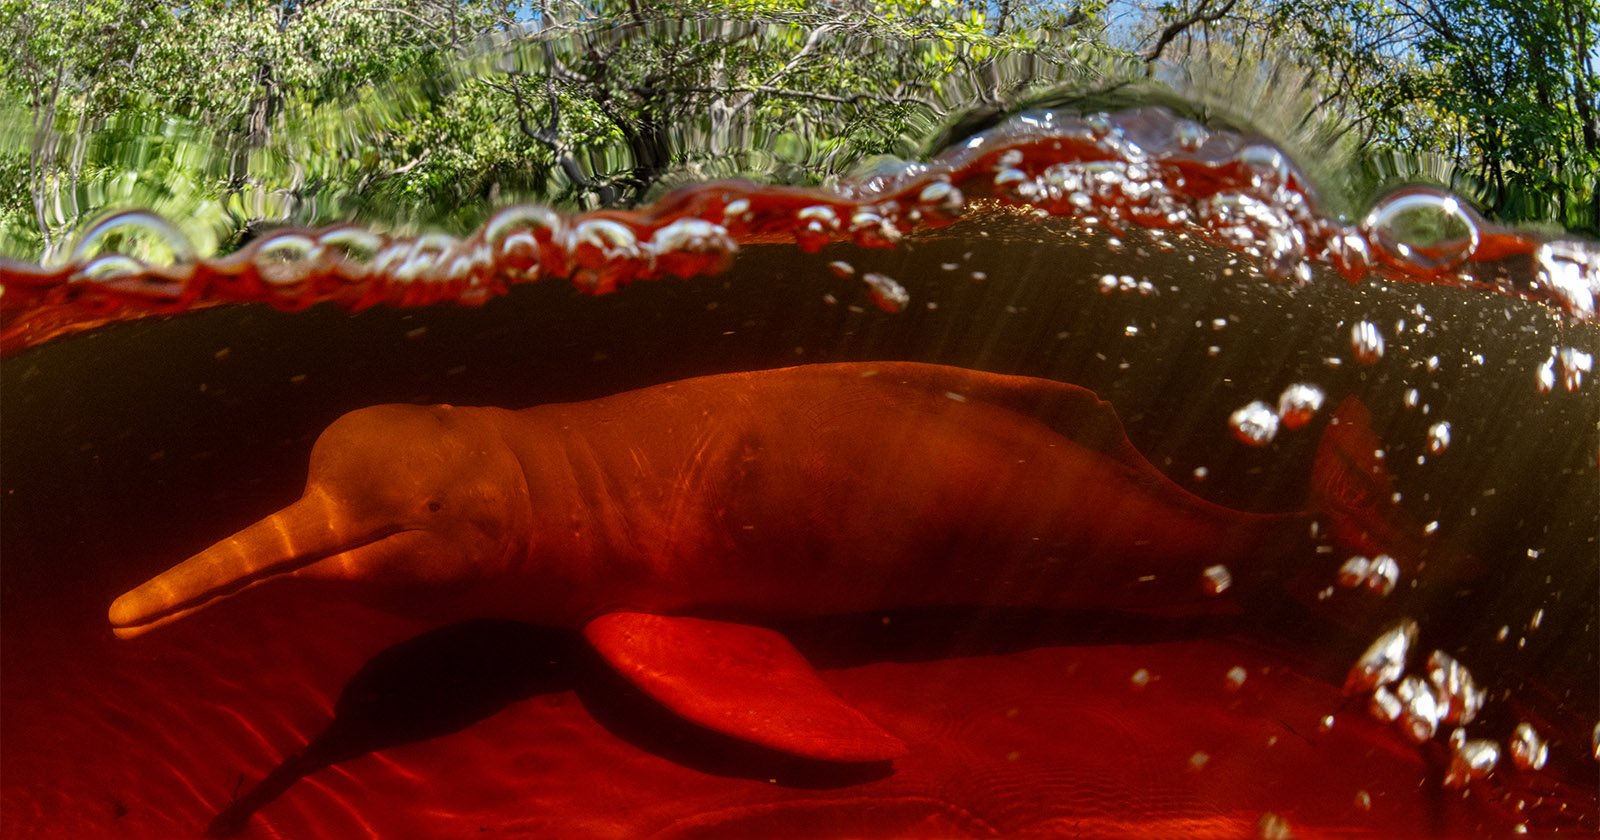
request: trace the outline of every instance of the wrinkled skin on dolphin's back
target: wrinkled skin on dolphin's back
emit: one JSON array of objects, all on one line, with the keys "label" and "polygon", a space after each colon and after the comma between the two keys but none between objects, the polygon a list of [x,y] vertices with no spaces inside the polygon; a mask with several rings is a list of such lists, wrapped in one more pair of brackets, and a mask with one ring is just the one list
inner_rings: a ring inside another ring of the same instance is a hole
[{"label": "wrinkled skin on dolphin's back", "polygon": [[860,363],[810,366],[691,379],[592,401],[521,410],[388,405],[353,411],[325,430],[313,452],[305,494],[298,502],[118,599],[110,616],[120,635],[132,636],[273,577],[326,578],[384,586],[419,586],[517,618],[573,626],[613,608],[776,618],[930,603],[1119,607],[1165,606],[1203,599],[1201,570],[1224,563],[1242,583],[1306,546],[1305,517],[1240,513],[1208,503],[1172,484],[1133,450],[1109,406],[1084,389],[1049,381],[911,363]]}]

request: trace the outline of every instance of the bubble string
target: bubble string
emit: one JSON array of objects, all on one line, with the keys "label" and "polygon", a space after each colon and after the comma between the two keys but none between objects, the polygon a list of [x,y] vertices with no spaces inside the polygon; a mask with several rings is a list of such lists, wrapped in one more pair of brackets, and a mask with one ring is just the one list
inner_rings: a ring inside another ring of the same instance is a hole
[{"label": "bubble string", "polygon": [[[973,136],[933,161],[828,191],[727,181],[685,186],[643,209],[564,216],[541,206],[521,205],[501,209],[482,229],[463,239],[439,233],[400,238],[353,225],[271,232],[230,256],[195,261],[192,247],[172,224],[142,210],[102,218],[81,237],[67,265],[47,267],[0,259],[0,355],[115,321],[237,302],[265,303],[289,312],[328,302],[356,311],[373,306],[482,305],[519,283],[564,278],[586,294],[604,294],[638,281],[711,275],[728,269],[742,244],[791,243],[810,254],[841,240],[872,248],[892,248],[908,234],[945,227],[984,207],[1019,208],[1119,234],[1131,227],[1178,230],[1249,256],[1268,277],[1309,283],[1312,263],[1325,264],[1353,283],[1374,275],[1391,280],[1454,285],[1550,303],[1578,321],[1593,322],[1600,289],[1600,246],[1494,227],[1448,193],[1418,186],[1392,193],[1354,227],[1321,214],[1309,182],[1280,149],[1260,137],[1206,129],[1157,107],[1110,114],[1024,113],[985,133]],[[152,265],[109,249],[113,231],[153,239],[173,255],[171,265]],[[1407,217],[1421,214],[1465,232],[1443,242],[1409,243],[1401,234]],[[1505,263],[1531,258],[1532,271],[1507,272]]]}]

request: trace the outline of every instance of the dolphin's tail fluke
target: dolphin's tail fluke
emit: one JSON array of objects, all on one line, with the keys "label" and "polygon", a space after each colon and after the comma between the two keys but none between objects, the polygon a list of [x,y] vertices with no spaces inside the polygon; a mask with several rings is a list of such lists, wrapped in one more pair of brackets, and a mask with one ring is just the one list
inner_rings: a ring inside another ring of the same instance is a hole
[{"label": "dolphin's tail fluke", "polygon": [[1370,412],[1356,397],[1346,398],[1338,407],[1321,440],[1313,467],[1310,503],[1328,531],[1326,536],[1340,552],[1370,558],[1392,556],[1399,571],[1414,572],[1424,545],[1423,531],[1395,499],[1393,485],[1383,460],[1381,446],[1372,429]]}]

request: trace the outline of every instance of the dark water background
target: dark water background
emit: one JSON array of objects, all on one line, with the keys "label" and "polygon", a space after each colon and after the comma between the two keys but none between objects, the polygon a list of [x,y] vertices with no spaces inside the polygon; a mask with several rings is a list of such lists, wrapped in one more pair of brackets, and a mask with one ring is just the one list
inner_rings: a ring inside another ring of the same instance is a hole
[{"label": "dark water background", "polygon": [[[809,256],[788,245],[749,245],[723,276],[643,284],[597,299],[555,282],[523,286],[481,308],[276,311],[241,305],[126,323],[21,351],[0,367],[0,505],[5,836],[191,836],[277,766],[279,780],[223,818],[257,836],[742,836],[1213,833],[1376,831],[1380,834],[1470,836],[1512,828],[1595,830],[1597,774],[1589,740],[1597,718],[1597,404],[1593,383],[1539,394],[1534,373],[1556,345],[1600,352],[1598,332],[1534,303],[1452,288],[1347,282],[1322,268],[1306,287],[1265,281],[1230,251],[1188,243],[1164,252],[1134,232],[1119,243],[1060,223],[983,215],[881,252],[838,243]],[[730,743],[667,717],[601,670],[566,635],[520,625],[477,623],[418,638],[424,623],[373,612],[330,593],[285,603],[260,589],[137,641],[114,641],[104,614],[113,597],[299,495],[313,438],[343,411],[380,402],[520,406],[593,397],[695,375],[811,362],[886,359],[927,361],[1076,382],[1110,400],[1148,460],[1205,498],[1245,510],[1296,510],[1302,505],[1321,421],[1256,449],[1234,441],[1226,419],[1235,408],[1302,381],[1367,402],[1408,512],[1439,524],[1428,574],[1384,599],[1342,590],[1325,602],[1284,599],[1236,619],[1172,622],[1070,614],[941,610],[824,620],[789,629],[839,694],[911,742],[913,755],[893,768],[819,768]],[[1531,721],[1552,740],[1551,765],[1536,774],[1502,766],[1467,797],[1438,785],[1448,758],[1440,743],[1415,749],[1337,692],[1346,671],[1384,623],[1402,615],[1420,622],[1423,648],[1451,651],[1490,692],[1474,737],[1506,738],[1517,721]],[[886,314],[826,267],[836,259],[898,278],[912,295],[905,312]],[[1373,365],[1351,359],[1350,326],[1364,318],[1383,328],[1388,351]],[[1151,279],[1157,293],[1101,293],[1104,273]],[[1435,421],[1452,422],[1451,447],[1417,464]],[[1223,676],[1237,664],[1251,673],[1241,692],[1226,691]],[[301,760],[290,759],[336,717],[332,733]],[[1129,684],[1138,668],[1157,677],[1144,691]],[[1402,404],[1413,386],[1428,412]],[[1417,304],[1432,318],[1417,335]]]}]

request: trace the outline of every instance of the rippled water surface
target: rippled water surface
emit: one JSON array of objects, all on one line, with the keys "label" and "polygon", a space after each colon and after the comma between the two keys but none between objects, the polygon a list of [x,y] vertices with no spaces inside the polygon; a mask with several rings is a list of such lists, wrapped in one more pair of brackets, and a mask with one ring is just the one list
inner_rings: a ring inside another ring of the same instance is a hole
[{"label": "rippled water surface", "polygon": [[[1515,830],[1593,832],[1597,827],[1597,540],[1600,401],[1593,382],[1600,249],[1493,228],[1446,194],[1398,192],[1352,224],[1326,217],[1296,166],[1271,144],[1144,110],[1090,117],[1036,111],[967,141],[933,162],[825,193],[722,182],[686,188],[639,212],[570,216],[511,207],[470,237],[395,237],[359,226],[266,234],[235,255],[194,262],[182,234],[152,214],[121,214],[86,232],[69,262],[42,267],[0,262],[3,375],[3,800],[5,836],[383,836],[1324,836],[1474,836]],[[486,617],[461,623],[367,607],[358,586],[262,586],[133,640],[114,639],[105,609],[120,594],[298,497],[312,440],[345,411],[388,402],[516,407],[593,398],[699,375],[826,362],[920,361],[1075,383],[1109,401],[1141,455],[1186,490],[1231,509],[1301,511],[1334,410],[1352,396],[1367,408],[1380,451],[1357,454],[1389,482],[1388,527],[1359,555],[1329,536],[1266,593],[1239,593],[1251,568],[1209,568],[1193,582],[1208,608],[1121,614],[1049,608],[1047,592],[1003,607],[959,605],[753,618],[781,629],[842,699],[906,743],[907,755],[890,763],[842,764],[793,758],[702,729],[670,713],[612,672],[573,630]]]}]

